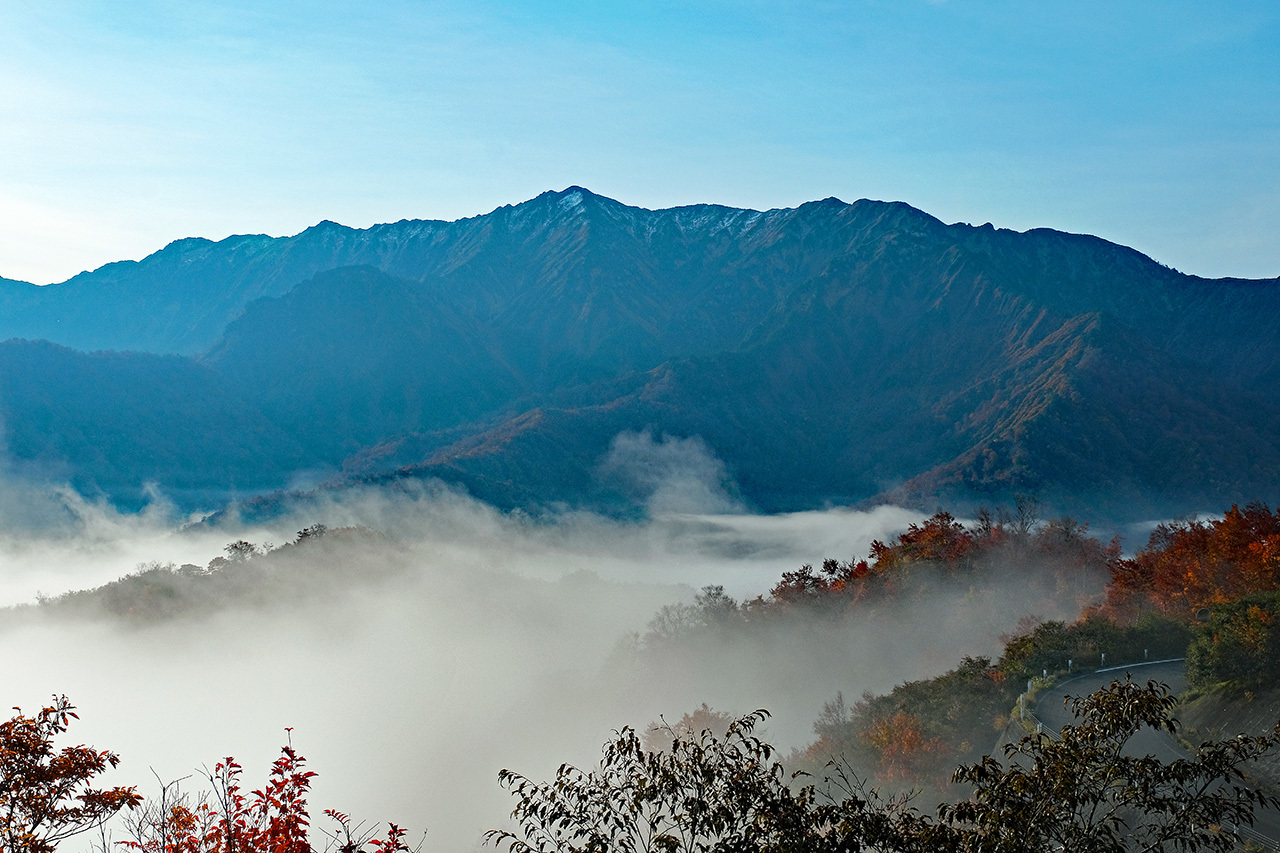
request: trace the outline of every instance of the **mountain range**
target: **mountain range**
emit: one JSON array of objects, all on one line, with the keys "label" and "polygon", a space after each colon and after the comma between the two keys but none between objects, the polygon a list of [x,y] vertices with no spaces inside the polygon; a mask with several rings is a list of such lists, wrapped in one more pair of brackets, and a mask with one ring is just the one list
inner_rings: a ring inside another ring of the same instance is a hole
[{"label": "mountain range", "polygon": [[764,212],[705,205],[647,211],[574,187],[456,222],[404,221],[358,230],[327,221],[289,238],[181,239],[139,262],[118,262],[44,288],[0,278],[0,391],[0,412],[10,467],[27,476],[58,479],[126,506],[140,502],[151,483],[186,507],[211,506],[323,479],[327,485],[440,477],[500,506],[628,507],[644,497],[605,464],[620,434],[694,440],[723,463],[725,492],[750,508],[773,511],[890,500],[932,508],[937,502],[999,502],[1029,492],[1061,512],[1126,519],[1218,509],[1232,502],[1278,498],[1280,473],[1280,280],[1198,279],[1098,237],[945,223],[903,203],[825,200]]}]

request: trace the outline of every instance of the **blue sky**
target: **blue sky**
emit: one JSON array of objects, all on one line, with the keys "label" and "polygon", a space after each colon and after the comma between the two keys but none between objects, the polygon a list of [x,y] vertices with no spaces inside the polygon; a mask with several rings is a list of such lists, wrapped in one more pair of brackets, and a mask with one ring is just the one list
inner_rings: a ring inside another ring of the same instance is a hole
[{"label": "blue sky", "polygon": [[759,209],[831,196],[904,200],[943,219],[1023,229],[1042,226],[1099,234],[1192,274],[1280,276],[1280,3],[1267,2],[980,2],[967,0],[639,2],[408,2],[14,2],[0,2],[0,276],[50,283],[116,259],[140,257],[179,237],[255,232],[290,235],[326,217],[355,227],[405,218],[458,218],[574,184],[647,208],[707,201]]}]

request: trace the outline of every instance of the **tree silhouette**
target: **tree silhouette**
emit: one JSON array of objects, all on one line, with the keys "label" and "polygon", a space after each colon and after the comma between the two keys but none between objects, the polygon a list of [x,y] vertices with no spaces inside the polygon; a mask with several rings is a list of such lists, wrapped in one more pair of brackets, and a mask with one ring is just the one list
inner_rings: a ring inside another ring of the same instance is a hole
[{"label": "tree silhouette", "polygon": [[882,800],[836,766],[822,785],[798,784],[773,757],[773,748],[751,732],[767,714],[760,710],[735,722],[722,738],[709,731],[677,735],[668,749],[647,752],[633,730],[625,727],[605,746],[600,768],[588,772],[563,764],[551,782],[537,782],[505,769],[498,778],[516,797],[515,828],[490,831],[485,838],[516,853],[792,853],[854,853],[865,850],[893,853],[1026,853],[1037,851],[1096,853],[1230,851],[1240,840],[1233,827],[1252,824],[1254,807],[1280,805],[1280,800],[1242,785],[1243,767],[1280,742],[1280,725],[1271,735],[1203,744],[1192,758],[1170,762],[1126,754],[1125,746],[1140,729],[1176,730],[1171,711],[1175,701],[1164,684],[1139,685],[1125,680],[1074,701],[1080,724],[1063,728],[1060,740],[1033,734],[1006,748],[1006,762],[990,757],[956,770],[954,779],[973,787],[971,798],[939,806],[936,815],[922,814],[904,800]]}]

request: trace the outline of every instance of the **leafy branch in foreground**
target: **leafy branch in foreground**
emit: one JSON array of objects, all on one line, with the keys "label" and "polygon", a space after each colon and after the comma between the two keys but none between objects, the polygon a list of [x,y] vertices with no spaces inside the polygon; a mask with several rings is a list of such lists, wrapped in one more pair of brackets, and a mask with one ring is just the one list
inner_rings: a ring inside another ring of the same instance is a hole
[{"label": "leafy branch in foreground", "polygon": [[22,715],[20,708],[14,717],[0,724],[0,850],[51,853],[62,840],[99,826],[122,808],[133,809],[143,800],[133,787],[93,788],[93,778],[120,763],[117,754],[82,745],[55,750],[52,741],[67,730],[70,720],[78,718],[66,696],[60,696],[33,716]]},{"label": "leafy branch in foreground", "polygon": [[1176,701],[1165,686],[1150,681],[1145,687],[1126,680],[1072,702],[1081,724],[1063,727],[1060,740],[1033,736],[1006,747],[1007,763],[989,759],[957,770],[956,779],[974,785],[977,793],[970,801],[940,808],[940,814],[982,844],[963,848],[995,851],[1058,850],[1073,853],[1104,851],[1229,851],[1238,843],[1231,826],[1252,825],[1254,807],[1280,807],[1279,799],[1244,785],[1242,767],[1280,742],[1280,725],[1267,737],[1242,737],[1202,744],[1194,757],[1165,763],[1154,757],[1125,754],[1125,747],[1132,736],[1145,727],[1174,734],[1178,724],[1169,716]]},{"label": "leafy branch in foreground", "polygon": [[735,853],[746,849],[763,853],[852,853],[867,849],[888,853],[1029,853],[1033,851],[1116,853],[1123,851],[1230,851],[1240,841],[1234,827],[1252,824],[1254,807],[1280,807],[1280,800],[1244,786],[1242,767],[1276,745],[1280,730],[1261,738],[1239,738],[1202,745],[1194,757],[1168,763],[1124,753],[1132,736],[1145,727],[1172,733],[1177,727],[1170,714],[1175,701],[1163,684],[1138,685],[1126,679],[1074,702],[1080,724],[1065,727],[1059,740],[1033,734],[1006,748],[1006,762],[989,757],[956,770],[955,781],[974,786],[969,800],[939,806],[936,816],[922,814],[903,799],[884,801],[838,768],[822,787],[797,783],[773,757],[773,748],[751,732],[767,713],[760,710],[733,723],[722,738],[707,729],[696,735],[674,732],[669,749],[648,752],[633,730],[624,728],[606,745],[599,769],[588,772],[563,764],[551,782],[537,782],[505,769],[498,779],[515,794],[514,829],[490,830],[485,839],[514,853]]},{"label": "leafy branch in foreground", "polygon": [[843,800],[826,796],[813,785],[796,786],[773,756],[775,749],[752,732],[768,714],[757,711],[733,722],[722,738],[708,729],[696,734],[673,730],[667,749],[647,751],[633,729],[624,727],[604,749],[600,769],[588,772],[563,764],[552,782],[539,783],[505,769],[498,778],[519,800],[512,814],[519,830],[490,830],[485,840],[496,845],[507,844],[511,853],[641,853],[704,853],[738,851],[853,851],[883,835],[904,812],[898,804],[873,803],[873,797],[850,785]]}]

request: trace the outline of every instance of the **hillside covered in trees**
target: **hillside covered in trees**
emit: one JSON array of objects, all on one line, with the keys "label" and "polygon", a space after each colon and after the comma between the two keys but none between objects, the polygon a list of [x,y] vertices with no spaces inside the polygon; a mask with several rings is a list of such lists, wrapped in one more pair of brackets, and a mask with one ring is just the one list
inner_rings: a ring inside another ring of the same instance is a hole
[{"label": "hillside covered in trees", "polygon": [[975,761],[992,751],[1028,683],[1042,684],[1069,671],[1096,668],[1104,661],[1123,663],[1186,657],[1189,682],[1195,691],[1223,691],[1229,697],[1280,686],[1280,515],[1263,504],[1229,508],[1222,519],[1159,524],[1144,548],[1125,558],[1116,542],[1103,543],[1090,536],[1086,527],[1065,518],[1046,522],[983,513],[968,527],[942,511],[887,543],[875,542],[865,560],[827,560],[819,570],[807,565],[784,575],[768,595],[736,603],[715,586],[703,589],[694,604],[665,607],[636,640],[634,654],[658,667],[721,642],[766,646],[781,632],[812,630],[815,625],[851,625],[887,608],[926,607],[931,595],[948,586],[965,588],[971,602],[1007,594],[1011,584],[1032,589],[1031,602],[1074,601],[1074,610],[1046,620],[1044,609],[1009,623],[998,657],[967,657],[939,678],[902,683],[885,695],[837,693],[813,725],[817,740],[792,758],[813,771],[834,755],[848,761],[861,775],[891,789],[948,788],[955,763]]}]

